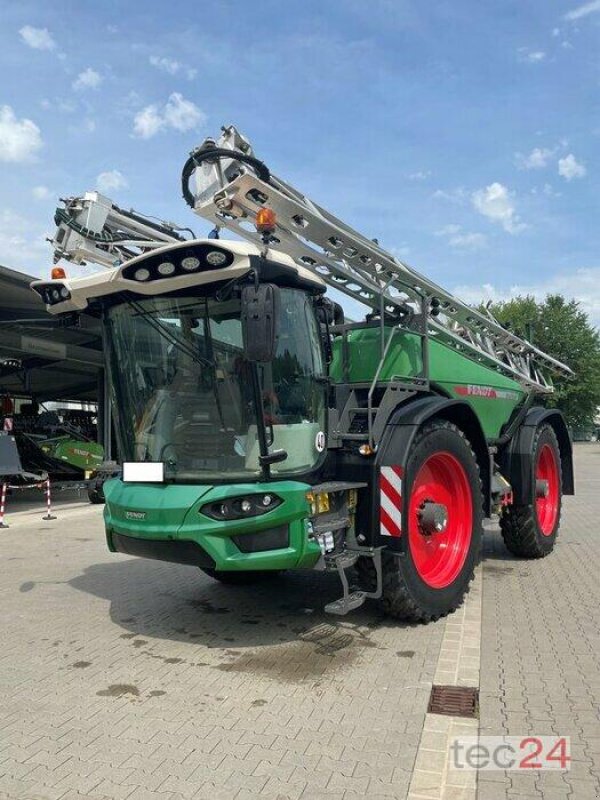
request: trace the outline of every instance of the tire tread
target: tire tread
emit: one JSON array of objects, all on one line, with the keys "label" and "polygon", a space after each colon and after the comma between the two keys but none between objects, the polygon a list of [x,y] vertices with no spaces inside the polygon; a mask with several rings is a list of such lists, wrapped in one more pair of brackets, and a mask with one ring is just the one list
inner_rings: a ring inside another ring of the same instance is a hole
[{"label": "tire tread", "polygon": [[[430,613],[424,609],[416,602],[404,577],[396,563],[396,556],[389,552],[383,551],[382,556],[383,584],[383,596],[381,602],[385,613],[392,618],[417,623],[428,623],[448,615],[461,606],[470,589],[475,570],[480,561],[481,555],[480,550],[476,555],[464,592],[457,602],[444,611],[436,614]],[[413,451],[432,430],[450,430],[460,436],[472,455],[474,463],[478,465],[477,459],[469,441],[462,430],[449,421],[438,418],[424,425],[417,435],[413,444]],[[355,566],[363,586],[374,587],[376,583],[376,578],[374,565],[371,558],[360,558]],[[480,506],[483,510],[483,493],[480,476],[479,483],[479,498]]]},{"label": "tire tread", "polygon": [[[562,511],[562,504],[561,502],[556,527],[556,532],[551,547],[542,547],[537,533],[536,514],[534,505],[510,506],[500,515],[500,528],[502,537],[509,552],[518,557],[533,559],[543,558],[551,553],[559,531]],[[560,485],[562,491],[562,473],[560,455],[560,450],[553,427],[547,424],[540,426],[536,433],[533,444],[533,453],[537,452],[538,442],[543,432],[550,431],[558,457],[558,465]]]}]

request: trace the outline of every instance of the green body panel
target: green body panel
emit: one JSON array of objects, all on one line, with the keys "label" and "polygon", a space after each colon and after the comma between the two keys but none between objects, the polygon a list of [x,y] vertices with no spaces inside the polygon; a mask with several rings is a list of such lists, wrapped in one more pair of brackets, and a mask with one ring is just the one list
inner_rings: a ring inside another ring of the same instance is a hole
[{"label": "green body panel", "polygon": [[[514,410],[524,399],[525,393],[518,383],[485,366],[478,364],[449,347],[429,337],[429,366],[430,382],[437,385],[450,396],[463,399],[470,404],[478,417],[485,435],[489,439],[496,438]],[[334,342],[330,373],[334,383],[371,383],[381,358],[381,336],[379,327],[355,329],[348,333],[348,362],[344,370],[342,338],[338,336]],[[410,332],[397,332],[393,339],[379,377],[382,382],[389,381],[395,377],[413,378],[422,373],[421,338]],[[386,328],[386,340],[392,329]]]},{"label": "green body panel", "polygon": [[[303,483],[292,481],[269,482],[268,490],[284,500],[278,507],[265,514],[241,520],[216,521],[200,513],[200,506],[230,497],[265,492],[265,484],[249,483],[215,486],[164,484],[125,484],[119,479],[112,479],[103,484],[106,501],[104,514],[108,545],[112,551],[111,531],[142,539],[195,541],[215,560],[217,570],[274,570],[312,567],[320,557],[320,549],[317,543],[308,539],[308,525],[309,507],[305,496],[310,487]],[[231,539],[233,535],[256,532],[276,527],[287,523],[290,529],[289,544],[287,548],[257,553],[242,553]],[[144,513],[144,519],[128,518],[128,512]]]},{"label": "green body panel", "polygon": [[82,470],[92,470],[102,463],[104,456],[104,450],[102,445],[94,442],[78,440],[72,438],[68,436],[62,436],[51,439],[47,439],[39,445],[42,451],[52,457],[66,462]]}]

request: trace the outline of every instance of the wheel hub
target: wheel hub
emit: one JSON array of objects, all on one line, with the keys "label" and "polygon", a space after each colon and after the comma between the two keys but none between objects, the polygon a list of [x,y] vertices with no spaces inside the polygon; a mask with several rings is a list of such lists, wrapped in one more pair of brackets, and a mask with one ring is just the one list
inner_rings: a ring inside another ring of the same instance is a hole
[{"label": "wheel hub", "polygon": [[549,494],[549,481],[542,479],[536,479],[536,498],[547,498]]},{"label": "wheel hub", "polygon": [[436,503],[430,500],[426,500],[420,507],[418,513],[418,523],[420,532],[424,535],[428,536],[445,532],[448,524],[448,509],[443,503]]}]

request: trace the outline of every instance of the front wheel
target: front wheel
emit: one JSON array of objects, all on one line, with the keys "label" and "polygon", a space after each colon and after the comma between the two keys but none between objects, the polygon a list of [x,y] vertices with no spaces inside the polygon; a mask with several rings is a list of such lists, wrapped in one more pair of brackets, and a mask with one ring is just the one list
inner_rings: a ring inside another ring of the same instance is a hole
[{"label": "front wheel", "polygon": [[547,555],[553,550],[560,524],[562,505],[562,477],[560,451],[556,435],[551,425],[543,425],[536,431],[532,451],[532,474],[530,502],[525,505],[507,507],[503,512],[500,519],[501,532],[507,549],[514,555],[527,558],[541,558]]},{"label": "front wheel", "polygon": [[282,572],[279,570],[264,570],[260,571],[256,570],[248,571],[220,571],[209,568],[201,568],[204,573],[210,577],[224,584],[231,585],[249,585],[260,582],[270,580],[278,576]]},{"label": "front wheel", "polygon": [[[401,554],[383,551],[383,609],[392,617],[419,622],[427,622],[448,614],[462,603],[479,558],[482,534],[483,502],[478,463],[468,440],[459,428],[444,420],[435,420],[422,427],[411,449],[405,471],[404,520],[401,533],[403,548]],[[368,574],[369,566],[363,562],[358,565],[359,573]]]}]

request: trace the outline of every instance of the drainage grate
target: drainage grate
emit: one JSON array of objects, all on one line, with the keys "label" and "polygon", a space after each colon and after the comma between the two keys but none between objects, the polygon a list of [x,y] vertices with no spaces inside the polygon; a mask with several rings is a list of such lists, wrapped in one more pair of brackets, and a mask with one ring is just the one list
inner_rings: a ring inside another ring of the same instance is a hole
[{"label": "drainage grate", "polygon": [[479,690],[475,688],[452,686],[447,686],[433,685],[431,693],[428,708],[428,713],[465,717],[472,718],[477,717],[479,704]]}]

